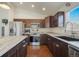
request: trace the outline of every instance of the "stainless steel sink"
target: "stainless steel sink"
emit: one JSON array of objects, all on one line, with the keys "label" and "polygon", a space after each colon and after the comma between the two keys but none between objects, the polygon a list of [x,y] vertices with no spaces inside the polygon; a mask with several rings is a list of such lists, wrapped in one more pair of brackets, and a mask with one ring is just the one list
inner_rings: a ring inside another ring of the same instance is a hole
[{"label": "stainless steel sink", "polygon": [[70,41],[79,41],[79,39],[69,37],[65,36],[56,36],[58,37],[65,40]]}]

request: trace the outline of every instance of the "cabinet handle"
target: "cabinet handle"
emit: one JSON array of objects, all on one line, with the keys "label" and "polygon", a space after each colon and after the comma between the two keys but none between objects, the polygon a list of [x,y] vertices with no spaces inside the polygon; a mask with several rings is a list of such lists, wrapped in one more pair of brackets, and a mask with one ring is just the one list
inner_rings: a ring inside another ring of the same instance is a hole
[{"label": "cabinet handle", "polygon": [[59,47],[59,44],[56,44],[56,47]]},{"label": "cabinet handle", "polygon": [[23,45],[23,47],[27,47],[25,46],[29,43],[26,43]]},{"label": "cabinet handle", "polygon": [[23,45],[24,48],[26,45]]}]

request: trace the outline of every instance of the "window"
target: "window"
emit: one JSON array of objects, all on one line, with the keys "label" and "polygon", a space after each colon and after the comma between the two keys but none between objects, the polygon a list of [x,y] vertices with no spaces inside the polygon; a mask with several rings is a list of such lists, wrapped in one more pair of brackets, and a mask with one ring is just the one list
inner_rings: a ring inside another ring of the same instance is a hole
[{"label": "window", "polygon": [[79,24],[79,6],[78,6],[74,8],[67,13],[68,17],[68,21],[72,22],[73,23]]}]

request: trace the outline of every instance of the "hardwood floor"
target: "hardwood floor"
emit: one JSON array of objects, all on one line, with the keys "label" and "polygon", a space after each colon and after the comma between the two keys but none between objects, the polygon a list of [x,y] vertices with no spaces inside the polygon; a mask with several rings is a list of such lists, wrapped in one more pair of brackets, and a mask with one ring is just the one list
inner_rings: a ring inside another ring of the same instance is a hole
[{"label": "hardwood floor", "polygon": [[27,47],[27,57],[51,57],[52,55],[47,46],[43,45],[39,46],[35,46],[29,45]]}]

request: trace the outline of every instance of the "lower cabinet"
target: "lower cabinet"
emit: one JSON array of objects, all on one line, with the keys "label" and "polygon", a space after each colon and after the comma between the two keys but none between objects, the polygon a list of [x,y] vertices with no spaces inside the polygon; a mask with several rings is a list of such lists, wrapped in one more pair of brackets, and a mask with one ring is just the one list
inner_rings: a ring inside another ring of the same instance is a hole
[{"label": "lower cabinet", "polygon": [[68,44],[53,37],[49,36],[48,37],[48,47],[54,57],[68,57]]},{"label": "lower cabinet", "polygon": [[25,57],[27,52],[27,51],[26,48],[27,50],[27,45],[24,43],[23,45],[23,41],[22,43],[19,43],[17,47],[17,57]]},{"label": "lower cabinet", "polygon": [[53,55],[56,57],[63,57],[62,54],[62,47],[59,42],[55,41],[57,42],[53,42],[52,44],[53,48]]},{"label": "lower cabinet", "polygon": [[47,38],[47,35],[45,34],[41,34],[40,37],[40,44],[43,45],[47,45],[47,40],[48,42]]},{"label": "lower cabinet", "polygon": [[25,57],[27,54],[27,43],[25,38],[23,41],[22,41],[14,47],[4,54],[2,57]]},{"label": "lower cabinet", "polygon": [[48,46],[49,50],[53,53],[53,49],[52,44],[53,43],[51,37],[48,36]]},{"label": "lower cabinet", "polygon": [[1,56],[4,57],[16,57],[17,56],[16,47],[17,46],[14,47],[3,55]]}]

